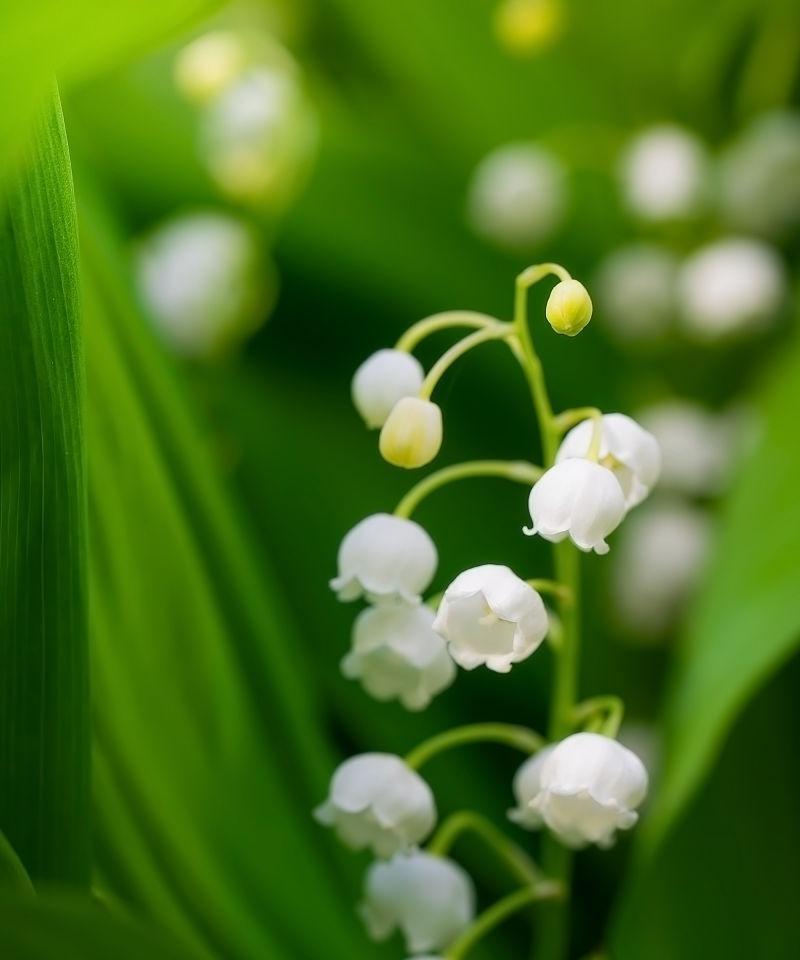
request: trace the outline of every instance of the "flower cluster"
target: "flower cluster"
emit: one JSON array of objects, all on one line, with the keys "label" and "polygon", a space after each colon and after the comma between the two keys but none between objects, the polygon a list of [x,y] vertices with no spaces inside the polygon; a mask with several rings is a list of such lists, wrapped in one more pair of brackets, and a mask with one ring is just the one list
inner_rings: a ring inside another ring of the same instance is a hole
[{"label": "flower cluster", "polygon": [[[376,514],[359,521],[342,540],[331,586],[341,601],[367,601],[354,623],[351,648],[342,663],[342,671],[378,700],[396,699],[409,710],[420,710],[455,680],[458,666],[469,671],[481,666],[502,675],[532,655],[554,630],[544,597],[554,598],[563,621],[576,622],[569,614],[578,586],[564,571],[564,551],[608,553],[607,539],[629,513],[649,495],[660,475],[662,454],[654,437],[629,416],[586,408],[552,414],[527,323],[526,290],[551,273],[559,278],[547,302],[546,317],[555,332],[574,337],[591,320],[592,304],[586,289],[559,266],[548,264],[527,269],[518,279],[514,323],[464,311],[437,315],[412,326],[394,349],[379,350],[359,367],[351,384],[354,404],[368,427],[380,429],[379,451],[387,461],[410,470],[433,460],[443,441],[442,413],[430,396],[444,372],[468,350],[492,339],[506,342],[528,376],[541,429],[545,467],[523,462],[477,461],[445,467],[414,486],[392,514]],[[405,758],[385,753],[365,753],[345,761],[333,775],[328,798],[314,813],[349,847],[370,850],[376,859],[367,872],[361,914],[369,934],[380,941],[399,929],[414,956],[440,950],[448,960],[459,958],[493,917],[541,899],[566,896],[565,876],[545,876],[521,848],[508,857],[509,841],[474,814],[455,814],[438,827],[434,794],[417,770],[440,751],[480,739],[504,743],[527,754],[510,788],[516,802],[508,818],[526,830],[543,828],[566,847],[610,846],[617,832],[633,827],[647,790],[647,774],[639,758],[616,741],[622,706],[615,697],[602,697],[580,703],[562,702],[549,737],[509,724],[473,724],[445,732],[420,745]],[[556,580],[525,579],[503,564],[487,563],[459,572],[434,602],[422,601],[437,572],[438,554],[431,536],[409,516],[423,498],[452,481],[482,474],[529,484],[530,525],[523,532],[556,543]],[[446,856],[458,832],[472,828],[503,854],[524,885],[487,919],[476,918],[474,885],[463,869]],[[409,351],[428,333],[459,325],[474,330],[448,350],[427,373]],[[553,647],[557,670],[575,670],[578,638],[574,626],[559,628]]]}]

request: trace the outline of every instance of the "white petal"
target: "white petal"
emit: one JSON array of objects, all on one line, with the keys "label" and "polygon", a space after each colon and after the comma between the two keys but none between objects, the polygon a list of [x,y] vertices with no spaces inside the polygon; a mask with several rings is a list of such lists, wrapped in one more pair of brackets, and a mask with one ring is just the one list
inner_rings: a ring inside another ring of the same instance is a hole
[{"label": "white petal", "polygon": [[383,425],[392,409],[400,399],[417,395],[424,379],[424,370],[416,358],[406,352],[390,349],[382,349],[373,354],[357,369],[352,382],[352,395],[354,404],[368,427],[379,427]]}]

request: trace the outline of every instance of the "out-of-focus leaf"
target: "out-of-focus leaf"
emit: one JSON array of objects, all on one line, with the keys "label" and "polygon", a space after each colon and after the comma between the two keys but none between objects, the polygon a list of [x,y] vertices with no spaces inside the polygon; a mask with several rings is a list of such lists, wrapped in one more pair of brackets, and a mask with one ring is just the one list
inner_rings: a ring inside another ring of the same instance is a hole
[{"label": "out-of-focus leaf", "polygon": [[797,816],[797,797],[800,790],[800,758],[793,735],[800,721],[796,694],[800,671],[800,661],[796,657],[790,666],[771,681],[741,715],[712,772],[685,816],[677,823],[649,869],[634,876],[608,954],[616,960],[708,960],[712,958],[757,957],[772,960],[793,960],[800,955],[800,916],[797,909],[798,866],[800,862],[800,821]]},{"label": "out-of-focus leaf", "polygon": [[4,0],[0,13],[0,35],[4,49],[0,62],[0,89],[6,93],[0,112],[0,179],[27,138],[32,122],[45,102],[54,74],[64,86],[84,80],[140,53],[150,45],[177,31],[218,5],[217,0],[163,0],[156,4],[144,5],[134,0],[105,3],[100,0],[40,0],[34,3],[23,0]]},{"label": "out-of-focus leaf", "polygon": [[43,898],[10,898],[6,896],[0,899],[0,954],[6,960],[86,960],[143,960],[203,960],[204,954],[174,940],[163,933],[148,929],[116,911],[112,912],[88,900],[60,895],[49,895]]},{"label": "out-of-focus leaf", "polygon": [[756,690],[790,656],[800,639],[800,496],[800,446],[795,441],[796,412],[800,401],[800,349],[796,343],[778,372],[760,410],[760,437],[726,505],[711,571],[688,630],[671,685],[666,712],[666,765],[660,790],[641,839],[646,852],[653,852],[684,808],[714,760],[733,721]]},{"label": "out-of-focus leaf", "polygon": [[332,763],[305,677],[303,638],[296,634],[271,572],[245,532],[173,374],[133,303],[121,270],[116,238],[91,200],[82,207],[90,405],[92,645],[95,692],[97,830],[100,873],[112,892],[225,958],[325,956],[371,956],[354,919],[350,883],[345,891],[331,862],[329,839],[311,819],[311,806],[322,797]]},{"label": "out-of-focus leaf", "polygon": [[89,874],[89,739],[86,570],[86,482],[83,420],[84,378],[80,323],[75,210],[67,143],[57,104],[36,134],[31,157],[10,190],[0,236],[0,367],[0,673],[0,826],[34,880],[87,883]]},{"label": "out-of-focus leaf", "polygon": [[33,892],[33,887],[26,871],[16,853],[2,833],[0,833],[0,891]]}]

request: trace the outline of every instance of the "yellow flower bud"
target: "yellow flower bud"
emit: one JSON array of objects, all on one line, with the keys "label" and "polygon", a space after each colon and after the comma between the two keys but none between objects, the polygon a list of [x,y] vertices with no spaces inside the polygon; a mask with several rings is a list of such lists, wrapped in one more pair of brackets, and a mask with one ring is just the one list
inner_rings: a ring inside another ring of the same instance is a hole
[{"label": "yellow flower bud", "polygon": [[572,279],[560,281],[554,288],[549,297],[546,307],[546,317],[553,329],[558,333],[573,336],[577,335],[588,323],[591,318],[593,309],[591,299],[586,289],[579,281]]},{"label": "yellow flower bud", "polygon": [[200,104],[206,103],[234,82],[245,67],[245,53],[239,39],[235,34],[224,31],[213,31],[199,37],[181,50],[175,61],[175,80],[181,92],[190,100]]},{"label": "yellow flower bud", "polygon": [[555,41],[562,31],[564,12],[562,0],[502,0],[496,9],[495,16],[495,32],[498,39],[508,52],[522,56],[535,54],[545,49]]},{"label": "yellow flower bud", "polygon": [[379,443],[380,452],[384,459],[393,465],[409,469],[420,467],[430,462],[438,453],[442,440],[442,418],[440,408],[432,402],[415,397],[404,397],[394,405],[381,431]]}]

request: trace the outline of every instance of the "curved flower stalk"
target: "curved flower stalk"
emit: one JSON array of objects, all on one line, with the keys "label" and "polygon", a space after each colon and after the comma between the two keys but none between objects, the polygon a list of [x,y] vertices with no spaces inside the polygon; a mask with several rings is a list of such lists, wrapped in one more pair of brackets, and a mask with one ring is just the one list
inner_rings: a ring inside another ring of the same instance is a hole
[{"label": "curved flower stalk", "polygon": [[[354,403],[368,426],[382,426],[379,449],[387,461],[405,468],[420,466],[437,456],[443,435],[443,413],[431,398],[442,376],[467,352],[493,340],[506,345],[528,382],[538,426],[543,465],[522,461],[481,460],[445,466],[416,483],[391,514],[377,514],[362,521],[346,535],[339,552],[339,573],[330,584],[342,600],[365,599],[371,606],[358,616],[343,670],[379,700],[397,699],[409,709],[419,710],[456,678],[455,663],[468,670],[482,665],[502,675],[532,656],[548,636],[554,664],[548,733],[500,722],[470,724],[440,733],[412,749],[405,759],[376,752],[347,760],[334,775],[329,798],[315,813],[351,847],[370,847],[379,860],[369,869],[361,912],[369,933],[379,940],[401,930],[410,953],[429,953],[429,960],[459,960],[505,919],[546,899],[553,902],[538,918],[534,954],[537,960],[565,960],[568,944],[568,907],[571,851],[587,845],[610,846],[617,832],[633,827],[647,790],[647,774],[639,758],[616,741],[624,707],[615,696],[602,696],[578,703],[577,686],[580,638],[580,555],[609,552],[608,537],[654,487],[662,466],[655,438],[625,414],[603,414],[591,407],[554,413],[527,318],[527,289],[550,276],[558,278],[547,302],[546,318],[553,332],[576,337],[592,317],[592,302],[586,289],[558,264],[530,266],[517,277],[513,321],[465,311],[437,314],[411,326],[392,350],[379,351],[358,369],[353,386]],[[531,526],[524,531],[554,543],[552,572],[520,575],[502,564],[485,564],[457,573],[436,604],[419,605],[436,572],[437,554],[431,538],[410,518],[421,502],[456,481],[480,476],[506,479],[528,486]],[[437,816],[433,794],[417,771],[444,751],[479,742],[502,744],[523,752],[526,758],[510,786],[516,802],[508,817],[525,830],[542,830],[538,861],[496,826],[468,810],[450,815],[431,838]],[[459,835],[473,832],[503,863],[519,887],[475,916],[472,882],[449,855]],[[410,353],[428,334],[461,327],[470,329],[424,373]]]}]

